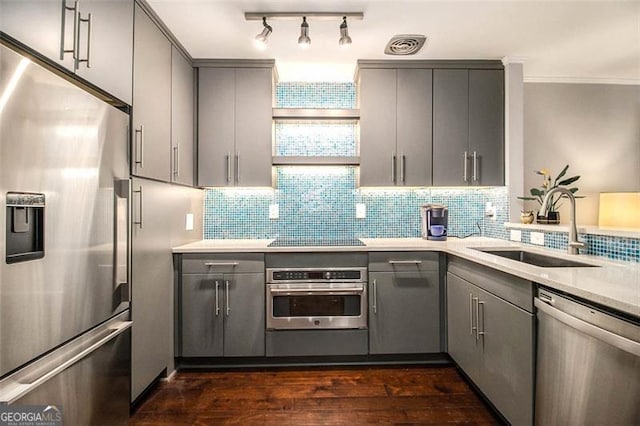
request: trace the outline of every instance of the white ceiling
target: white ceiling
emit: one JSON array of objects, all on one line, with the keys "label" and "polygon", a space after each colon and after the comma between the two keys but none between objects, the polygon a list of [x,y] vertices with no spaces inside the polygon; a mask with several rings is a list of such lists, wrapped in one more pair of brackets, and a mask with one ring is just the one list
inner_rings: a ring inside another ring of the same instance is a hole
[{"label": "white ceiling", "polygon": [[[405,59],[384,55],[383,50],[389,39],[395,34],[425,34],[428,38],[427,45],[417,54],[406,59],[500,59],[507,57],[524,63],[525,81],[566,81],[640,84],[640,1],[611,0],[607,1],[517,1],[477,0],[473,1],[381,0],[281,0],[277,1],[207,0],[146,0],[194,58],[275,58],[281,80],[352,80],[356,59]],[[261,21],[245,21],[244,12],[299,12],[364,12],[363,21],[349,21],[349,31],[354,43],[345,49],[338,46],[340,20],[333,21],[308,19],[312,43],[309,49],[303,50],[297,46],[301,20],[270,20],[273,30],[267,50],[256,50],[253,39],[262,28]]]}]

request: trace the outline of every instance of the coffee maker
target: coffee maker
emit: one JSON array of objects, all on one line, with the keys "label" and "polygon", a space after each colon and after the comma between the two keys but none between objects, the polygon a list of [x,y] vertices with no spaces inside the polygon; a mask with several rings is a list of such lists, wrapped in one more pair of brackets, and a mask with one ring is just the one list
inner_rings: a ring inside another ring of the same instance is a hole
[{"label": "coffee maker", "polygon": [[446,206],[439,204],[426,204],[421,207],[422,231],[422,238],[430,240],[443,241],[447,239],[448,217],[448,209]]}]

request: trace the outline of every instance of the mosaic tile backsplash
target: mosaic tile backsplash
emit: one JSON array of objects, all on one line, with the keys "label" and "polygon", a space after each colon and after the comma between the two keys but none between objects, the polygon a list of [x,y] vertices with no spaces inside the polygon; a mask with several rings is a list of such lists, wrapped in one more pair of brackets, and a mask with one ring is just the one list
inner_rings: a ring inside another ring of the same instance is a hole
[{"label": "mosaic tile backsplash", "polygon": [[[508,192],[506,187],[462,189],[446,188],[379,189],[357,188],[358,167],[348,166],[275,166],[275,189],[206,189],[204,201],[204,239],[297,237],[302,238],[328,237],[333,238],[420,237],[420,206],[429,203],[447,204],[449,210],[449,235],[459,237],[479,235],[508,240],[508,230],[502,225],[509,220]],[[313,156],[320,155],[350,156],[357,155],[357,125],[353,123],[289,121],[275,122],[274,128],[276,155]],[[276,106],[282,108],[354,108],[356,96],[354,83],[326,83],[282,82],[276,86]],[[623,260],[640,262],[640,240],[590,235],[579,235],[589,246],[588,253]],[[552,248],[567,249],[567,233],[553,232],[545,235],[545,245]],[[366,204],[366,219],[355,219],[356,203]],[[485,218],[484,213],[487,202],[496,207],[496,218]],[[269,219],[269,207],[272,203],[279,206],[279,219]],[[528,232],[522,231],[523,243],[530,243]]]},{"label": "mosaic tile backsplash", "polygon": [[274,126],[275,136],[275,155],[280,156],[357,156],[357,126],[355,122],[324,121],[320,122],[298,121],[276,121]]},{"label": "mosaic tile backsplash", "polygon": [[349,82],[279,82],[276,86],[276,108],[322,108],[345,109],[351,109],[356,107],[356,84]]}]

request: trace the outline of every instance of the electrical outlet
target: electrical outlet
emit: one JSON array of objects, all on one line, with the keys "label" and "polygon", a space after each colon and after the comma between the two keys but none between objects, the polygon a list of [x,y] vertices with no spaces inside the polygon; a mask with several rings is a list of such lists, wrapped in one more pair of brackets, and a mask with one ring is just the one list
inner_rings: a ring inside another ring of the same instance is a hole
[{"label": "electrical outlet", "polygon": [[495,221],[496,220],[497,210],[497,206],[493,206],[491,202],[486,202],[485,207],[485,217],[491,218],[491,219]]},{"label": "electrical outlet", "polygon": [[366,218],[366,204],[360,203],[356,203],[356,218],[358,219],[362,219]]},{"label": "electrical outlet", "polygon": [[544,233],[542,232],[531,232],[530,235],[530,240],[531,244],[542,245],[543,247],[545,243],[544,240]]},{"label": "electrical outlet", "polygon": [[522,231],[520,230],[510,230],[510,240],[512,241],[521,242],[522,240]]},{"label": "electrical outlet", "polygon": [[194,229],[194,215],[191,213],[187,213],[186,216],[185,230],[188,231],[190,231]]},{"label": "electrical outlet", "polygon": [[269,219],[278,219],[279,217],[279,205],[277,204],[270,204],[269,207]]}]

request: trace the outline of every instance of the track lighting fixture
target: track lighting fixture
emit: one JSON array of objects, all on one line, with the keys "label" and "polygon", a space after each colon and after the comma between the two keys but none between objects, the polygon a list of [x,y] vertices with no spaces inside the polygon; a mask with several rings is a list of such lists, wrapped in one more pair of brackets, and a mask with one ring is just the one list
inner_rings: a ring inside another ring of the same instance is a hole
[{"label": "track lighting fixture", "polygon": [[256,43],[257,46],[262,49],[266,48],[268,38],[272,32],[272,28],[271,26],[267,24],[266,17],[262,17],[263,23],[263,30],[255,37]]},{"label": "track lighting fixture", "polygon": [[306,20],[306,16],[302,16],[302,22],[301,27],[300,36],[298,39],[298,45],[304,48],[306,48],[310,46],[311,42],[311,40],[309,36],[309,26]]},{"label": "track lighting fixture", "polygon": [[347,17],[343,15],[343,20],[339,28],[340,28],[340,34],[339,45],[342,46],[347,47],[352,44],[352,40],[348,32]]},{"label": "track lighting fixture", "polygon": [[347,18],[354,20],[362,20],[365,15],[361,12],[307,12],[299,11],[297,12],[245,12],[245,17],[246,21],[262,20],[263,24],[263,31],[255,37],[256,45],[261,48],[265,48],[267,43],[268,38],[273,31],[271,26],[267,24],[267,19],[296,20],[302,18],[302,22],[300,28],[300,35],[298,39],[298,43],[300,47],[306,48],[310,46],[311,42],[309,34],[309,25],[307,18],[314,20],[329,20],[335,23],[336,20],[343,19],[339,27],[340,33],[339,46],[349,46],[352,42],[348,29]]}]

